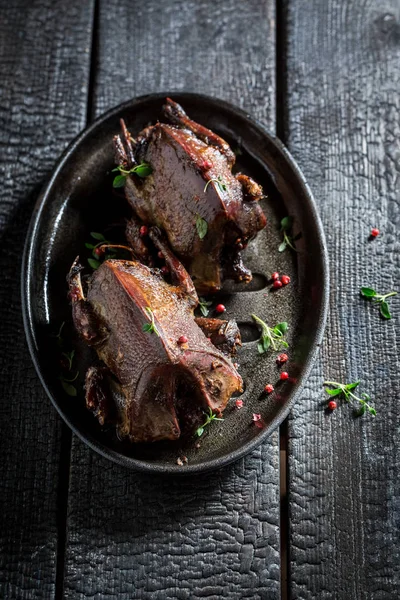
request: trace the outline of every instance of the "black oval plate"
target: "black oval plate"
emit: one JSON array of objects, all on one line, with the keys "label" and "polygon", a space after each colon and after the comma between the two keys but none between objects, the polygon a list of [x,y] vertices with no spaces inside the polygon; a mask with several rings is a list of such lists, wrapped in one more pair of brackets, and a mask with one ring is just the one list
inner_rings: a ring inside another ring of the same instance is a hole
[{"label": "black oval plate", "polygon": [[[116,107],[97,120],[70,145],[59,161],[49,182],[43,190],[34,210],[25,247],[22,275],[22,301],[25,329],[32,358],[42,383],[54,405],[71,429],[94,450],[121,464],[144,471],[164,473],[183,473],[203,472],[225,465],[247,454],[265,439],[286,417],[292,404],[299,395],[309,373],[322,337],[327,313],[328,281],[328,263],[323,231],[310,190],[296,164],[285,147],[260,124],[241,110],[223,101],[197,94],[168,92],[141,97]],[[212,129],[229,141],[237,156],[237,169],[251,175],[262,184],[268,197],[264,204],[269,224],[248,249],[245,262],[254,272],[254,280],[249,287],[229,285],[214,299],[227,305],[227,316],[236,318],[241,327],[244,344],[238,358],[246,389],[242,396],[244,407],[237,410],[234,399],[230,400],[222,422],[213,423],[199,439],[151,444],[129,445],[117,439],[113,428],[101,428],[85,407],[83,392],[84,374],[91,358],[90,352],[74,335],[71,324],[71,311],[67,299],[66,273],[78,253],[85,262],[90,255],[84,244],[90,240],[90,231],[105,231],[108,237],[117,235],[119,222],[127,211],[125,203],[112,189],[113,148],[111,139],[119,130],[119,119],[123,117],[133,134],[161,117],[160,110],[166,95],[181,103],[191,118]],[[289,322],[290,361],[285,367],[291,377],[280,385],[275,351],[260,356],[257,349],[257,332],[250,314],[255,313],[272,325],[283,320]],[[67,396],[60,383],[60,353],[55,336],[63,320],[67,345],[76,349],[74,362],[79,370],[77,397]],[[298,252],[277,250],[283,236],[279,230],[280,220],[287,215],[294,217],[294,232],[302,232],[297,244]],[[290,275],[291,284],[277,291],[272,291],[268,279],[273,270]],[[267,397],[262,391],[267,382],[275,385],[275,392]],[[188,464],[182,467],[175,463],[180,456],[188,457]],[[255,425],[252,419],[253,412],[261,414],[262,421]]]}]

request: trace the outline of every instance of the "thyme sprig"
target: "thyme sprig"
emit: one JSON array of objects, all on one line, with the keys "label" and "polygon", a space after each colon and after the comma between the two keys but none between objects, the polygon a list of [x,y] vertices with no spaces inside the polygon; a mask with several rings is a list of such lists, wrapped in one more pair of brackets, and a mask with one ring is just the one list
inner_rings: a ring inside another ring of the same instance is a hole
[{"label": "thyme sprig", "polygon": [[373,288],[365,287],[361,287],[360,292],[362,296],[366,298],[379,305],[380,309],[380,313],[384,319],[391,319],[391,315],[388,302],[387,303],[386,298],[397,295],[398,292],[392,291],[386,294],[380,294],[376,292]]},{"label": "thyme sprig", "polygon": [[[90,236],[97,241],[96,245],[91,242],[86,242],[85,245],[86,248],[92,251],[92,257],[88,259],[88,263],[90,267],[94,270],[98,269],[102,262],[101,258],[104,260],[106,258],[106,254],[98,249],[104,245],[112,245],[112,243],[104,237],[104,235],[98,232],[90,232]],[[111,258],[115,256],[116,251],[111,248],[107,252],[107,258]]]},{"label": "thyme sprig", "polygon": [[199,299],[198,307],[201,313],[204,317],[207,317],[209,313],[209,311],[208,306],[209,308],[212,304],[212,301],[208,301],[205,299],[201,297]]},{"label": "thyme sprig", "polygon": [[288,343],[283,339],[288,329],[288,323],[284,322],[278,323],[275,327],[271,328],[264,321],[254,314],[251,314],[252,317],[261,328],[261,338],[257,346],[260,354],[267,352],[271,346],[273,350],[277,350],[281,347],[288,348]]},{"label": "thyme sprig", "polygon": [[281,227],[280,230],[283,234],[283,240],[279,246],[278,251],[282,252],[288,247],[292,249],[293,251],[297,252],[295,245],[295,241],[301,237],[301,233],[300,233],[293,237],[291,233],[292,228],[293,224],[293,219],[290,215],[282,219],[280,223]]},{"label": "thyme sprig", "polygon": [[154,333],[158,336],[160,336],[160,334],[155,324],[154,315],[153,311],[150,307],[146,307],[145,309],[149,316],[152,322],[143,324],[142,331],[150,333]]},{"label": "thyme sprig", "polygon": [[143,162],[135,166],[130,169],[126,169],[120,165],[111,171],[114,172],[119,172],[119,175],[115,176],[113,183],[113,188],[119,188],[125,186],[127,176],[134,173],[135,174],[142,178],[144,178],[152,174],[153,170],[150,164]]},{"label": "thyme sprig", "polygon": [[212,411],[211,407],[209,408],[209,412],[208,414],[204,412],[204,414],[206,418],[205,422],[196,430],[196,434],[199,438],[203,435],[205,427],[207,427],[211,422],[216,421],[222,421],[225,419],[217,417]]},{"label": "thyme sprig", "polygon": [[[343,384],[338,382],[325,381],[323,385],[330,387],[325,390],[331,397],[336,396],[343,395],[346,401],[354,407],[356,416],[362,416],[367,410],[372,416],[376,416],[376,409],[368,403],[371,398],[368,394],[364,393],[359,397],[354,394],[352,390],[356,389],[360,383],[359,381],[347,384]],[[353,402],[359,403],[356,406]]]},{"label": "thyme sprig", "polygon": [[227,185],[225,181],[223,180],[221,176],[217,176],[219,177],[209,179],[205,185],[204,190],[204,192],[206,192],[209,185],[213,182],[218,190],[221,193],[227,190]]}]

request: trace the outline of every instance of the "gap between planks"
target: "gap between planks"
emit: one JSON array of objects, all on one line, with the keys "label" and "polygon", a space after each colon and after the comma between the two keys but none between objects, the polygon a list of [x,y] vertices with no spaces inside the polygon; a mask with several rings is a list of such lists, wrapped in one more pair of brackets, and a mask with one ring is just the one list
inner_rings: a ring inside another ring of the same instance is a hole
[{"label": "gap between planks", "polygon": [[[280,426],[279,431],[280,444],[279,455],[280,485],[280,542],[281,600],[289,600],[290,557],[289,552],[289,510],[288,487],[288,416]],[[282,0],[276,0],[276,43],[275,60],[276,68],[275,75],[276,97],[275,106],[276,136],[286,145],[286,115],[284,109],[287,92],[287,66],[286,62],[287,32],[285,13],[286,2]]]}]

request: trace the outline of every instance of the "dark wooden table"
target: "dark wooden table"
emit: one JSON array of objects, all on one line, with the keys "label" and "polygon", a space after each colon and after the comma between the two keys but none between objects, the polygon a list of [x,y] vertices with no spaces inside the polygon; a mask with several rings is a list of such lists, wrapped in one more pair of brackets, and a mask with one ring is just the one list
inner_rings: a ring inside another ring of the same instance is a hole
[{"label": "dark wooden table", "polygon": [[[171,1],[85,0],[2,0],[0,12],[0,162],[1,170],[0,207],[0,442],[1,446],[0,597],[6,599],[189,599],[206,598],[386,600],[400,597],[400,446],[400,404],[399,363],[400,301],[392,300],[393,320],[383,323],[374,309],[359,297],[359,286],[368,283],[383,291],[399,288],[400,260],[399,172],[400,168],[400,0],[277,0]],[[229,468],[205,477],[165,480],[129,472],[94,454],[66,430],[40,385],[28,353],[22,325],[19,277],[22,250],[33,205],[59,154],[73,137],[105,110],[134,96],[169,89],[203,92],[234,102],[262,121],[285,142],[301,166],[316,197],[329,245],[332,289],[329,321],[320,355],[302,397],[288,421],[257,451]],[[379,416],[354,420],[346,406],[329,416],[321,408],[323,378],[343,381],[362,379],[364,389],[372,395]],[[368,230],[375,225],[383,234],[371,244],[367,240]]]}]

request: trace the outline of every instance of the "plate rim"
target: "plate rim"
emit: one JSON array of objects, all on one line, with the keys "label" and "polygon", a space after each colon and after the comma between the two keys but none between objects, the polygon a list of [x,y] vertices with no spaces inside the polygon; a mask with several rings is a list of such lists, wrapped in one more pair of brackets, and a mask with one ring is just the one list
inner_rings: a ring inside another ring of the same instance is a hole
[{"label": "plate rim", "polygon": [[[146,94],[132,98],[109,109],[97,118],[71,141],[56,162],[49,177],[44,183],[34,206],[26,236],[23,252],[21,274],[21,294],[23,323],[30,355],[41,383],[56,410],[74,434],[93,450],[108,459],[138,472],[166,475],[190,475],[217,470],[239,460],[260,446],[282,423],[301,394],[316,360],[323,337],[329,310],[329,261],[325,235],[315,200],[307,181],[294,158],[281,140],[271,133],[264,124],[244,110],[229,102],[213,96],[179,90]],[[296,176],[315,224],[315,232],[321,248],[320,256],[322,272],[321,285],[323,286],[320,305],[320,316],[315,328],[315,338],[311,349],[307,356],[301,373],[294,387],[289,400],[260,433],[238,449],[230,451],[224,456],[208,460],[198,464],[188,464],[183,467],[175,464],[162,465],[124,455],[116,451],[95,439],[89,434],[81,432],[63,411],[48,387],[40,365],[40,357],[35,341],[31,302],[30,285],[32,270],[32,260],[36,237],[44,207],[60,172],[69,158],[83,140],[106,121],[121,112],[149,100],[160,100],[178,95],[182,98],[198,99],[213,104],[236,114],[247,121],[261,131]]]}]

